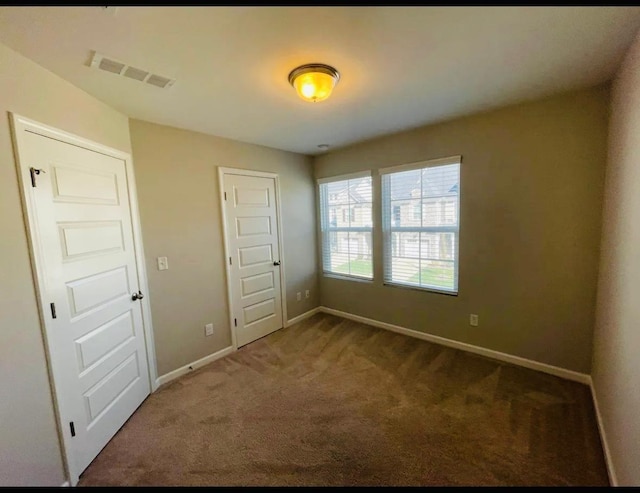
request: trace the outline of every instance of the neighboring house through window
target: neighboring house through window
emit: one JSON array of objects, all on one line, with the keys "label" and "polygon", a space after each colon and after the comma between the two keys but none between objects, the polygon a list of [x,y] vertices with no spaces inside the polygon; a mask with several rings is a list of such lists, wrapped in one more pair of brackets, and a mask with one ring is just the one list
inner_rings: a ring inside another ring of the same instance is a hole
[{"label": "neighboring house through window", "polygon": [[323,179],[319,180],[321,226],[322,236],[322,261],[324,273],[368,279],[373,279],[372,256],[372,180],[370,171],[352,175]]},{"label": "neighboring house through window", "polygon": [[402,285],[455,294],[458,290],[458,256],[460,156],[451,157],[378,170],[382,176],[382,197],[384,252],[384,283]]},{"label": "neighboring house through window", "polygon": [[402,211],[401,210],[401,206],[395,205],[393,207],[393,224],[399,226],[401,222],[401,215]]}]

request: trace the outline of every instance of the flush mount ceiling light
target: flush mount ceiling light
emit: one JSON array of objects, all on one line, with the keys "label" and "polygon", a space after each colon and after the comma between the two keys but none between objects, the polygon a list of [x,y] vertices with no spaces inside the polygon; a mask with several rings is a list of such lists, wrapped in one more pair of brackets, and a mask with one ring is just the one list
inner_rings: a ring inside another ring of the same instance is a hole
[{"label": "flush mount ceiling light", "polygon": [[328,98],[339,79],[340,75],[336,69],[328,65],[315,63],[300,66],[291,71],[288,77],[289,82],[296,90],[299,96],[304,100],[310,102],[316,102],[324,100]]}]

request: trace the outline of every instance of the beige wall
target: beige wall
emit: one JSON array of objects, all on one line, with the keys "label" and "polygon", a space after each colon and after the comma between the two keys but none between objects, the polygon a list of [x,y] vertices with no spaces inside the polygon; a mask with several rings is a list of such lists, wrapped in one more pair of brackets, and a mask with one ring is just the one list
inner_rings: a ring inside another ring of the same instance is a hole
[{"label": "beige wall", "polygon": [[[458,297],[382,285],[382,250],[379,215],[374,206],[374,283],[353,282],[320,276],[321,304],[331,308],[579,372],[590,372],[607,130],[608,86],[602,86],[523,104],[376,139],[323,155],[315,160],[317,178],[454,155],[462,154],[461,181],[459,292]],[[469,327],[469,313],[479,314],[479,327]],[[379,176],[374,173],[374,185],[379,188]]]},{"label": "beige wall", "polygon": [[36,300],[11,138],[8,112],[14,112],[21,115],[121,150],[130,152],[128,121],[126,117],[13,51],[0,44],[0,112],[0,220],[0,352],[0,485],[59,486],[65,481],[61,452],[59,445]]},{"label": "beige wall", "polygon": [[[287,285],[287,302],[289,319],[318,306],[317,261],[314,215],[315,188],[310,158],[297,154],[131,119],[131,137],[146,260],[159,376],[227,347],[231,344],[227,299],[225,265],[218,179],[218,167],[231,167],[278,173],[281,188],[284,252],[283,262]],[[169,270],[158,271],[155,261],[158,256],[168,256]],[[311,290],[311,298],[296,302],[296,291]],[[214,323],[214,336],[204,337],[205,323]]]},{"label": "beige wall", "polygon": [[629,50],[613,84],[610,125],[608,158],[604,201],[603,228],[592,378],[613,467],[613,476],[621,486],[640,485],[640,420],[637,415],[640,408],[640,113],[640,34]]}]

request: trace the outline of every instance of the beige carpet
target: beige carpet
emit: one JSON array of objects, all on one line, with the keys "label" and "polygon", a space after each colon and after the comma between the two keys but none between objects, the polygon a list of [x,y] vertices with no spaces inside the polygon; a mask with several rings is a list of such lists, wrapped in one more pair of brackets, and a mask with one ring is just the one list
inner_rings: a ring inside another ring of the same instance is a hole
[{"label": "beige carpet", "polygon": [[325,314],[319,314],[289,328],[281,330],[244,347],[237,352],[165,385],[150,396],[85,471],[78,485],[231,485],[561,485],[609,485],[589,389],[584,385],[458,351]]}]

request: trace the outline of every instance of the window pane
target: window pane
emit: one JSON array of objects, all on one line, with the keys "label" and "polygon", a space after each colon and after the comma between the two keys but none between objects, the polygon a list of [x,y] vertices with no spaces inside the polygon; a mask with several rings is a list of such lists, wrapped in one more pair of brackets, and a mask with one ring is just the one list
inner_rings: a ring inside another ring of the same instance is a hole
[{"label": "window pane", "polygon": [[373,273],[372,266],[372,236],[370,232],[350,232],[349,236],[351,248],[350,249],[350,274],[352,275],[372,278]]},{"label": "window pane", "polygon": [[418,242],[420,233],[415,232],[409,233],[403,233],[394,232],[391,234],[392,252],[392,257],[416,258],[416,259],[420,257],[420,247]]},{"label": "window pane", "polygon": [[398,233],[396,232],[391,234],[392,256],[391,279],[396,282],[404,282],[419,283],[418,279],[410,280],[419,274],[420,264],[420,256],[419,233]]},{"label": "window pane", "polygon": [[448,198],[443,202],[442,218],[442,222],[446,225],[450,225],[457,224],[458,218],[458,202],[457,197],[453,198]]},{"label": "window pane", "polygon": [[[383,219],[386,259],[392,265],[385,265],[385,280],[401,284],[453,291],[457,290],[457,254],[459,191],[459,173],[460,163],[386,174],[382,180],[383,208]],[[406,228],[413,231],[394,231],[395,228]]]},{"label": "window pane", "polygon": [[[372,256],[372,177],[367,177],[320,184],[321,211],[323,238],[323,268],[325,272],[368,278],[373,278]],[[332,231],[333,228],[343,228],[347,231]]]},{"label": "window pane", "polygon": [[343,206],[328,206],[328,222],[327,226],[332,227],[348,227],[348,221],[345,222],[343,212]]},{"label": "window pane", "polygon": [[364,203],[362,204],[358,204],[351,207],[351,227],[365,227],[372,228],[372,203]]},{"label": "window pane", "polygon": [[410,200],[401,200],[391,201],[391,227],[420,227],[421,225],[420,199],[414,199]]},{"label": "window pane", "polygon": [[332,272],[347,274],[349,273],[349,243],[348,232],[329,232],[329,242],[330,246],[329,265],[325,265],[325,270]]},{"label": "window pane", "polygon": [[439,204],[436,200],[432,199],[428,199],[423,201],[422,207],[423,215],[423,226],[438,226],[440,222],[439,220],[440,216],[440,208]]},{"label": "window pane", "polygon": [[340,232],[335,234],[338,245],[334,254],[332,251],[331,262],[331,272],[363,277],[372,278],[373,273],[372,266],[372,253],[371,232]]},{"label": "window pane", "polygon": [[456,226],[458,217],[457,208],[457,197],[441,197],[436,199],[432,198],[424,199],[422,204],[423,220],[422,225],[426,227],[441,226]]},{"label": "window pane", "polygon": [[371,203],[373,198],[372,189],[372,180],[371,176],[367,176],[359,179],[349,180],[349,185],[351,193],[351,203]]},{"label": "window pane", "polygon": [[[421,286],[428,287],[442,288],[450,290],[454,290],[454,266],[453,262],[426,261],[422,261],[419,277],[419,282]],[[413,282],[418,282],[418,275],[409,280]]]},{"label": "window pane", "polygon": [[459,164],[453,164],[451,165],[429,167],[422,170],[422,197],[434,197],[457,196],[458,192],[459,178]]},{"label": "window pane", "polygon": [[412,259],[397,257],[392,258],[391,275],[391,281],[406,284],[412,284],[419,285],[418,278],[420,268],[420,261],[417,259]]},{"label": "window pane", "polygon": [[412,171],[401,172],[392,174],[389,176],[390,180],[391,200],[406,200],[421,197],[421,170],[410,170]]},{"label": "window pane", "polygon": [[348,187],[348,181],[340,181],[336,182],[332,182],[322,185],[326,187],[327,193],[328,205],[348,204],[349,200]]},{"label": "window pane", "polygon": [[418,280],[422,286],[431,286],[445,288],[452,290],[454,289],[454,264],[455,250],[454,233],[421,233],[421,265],[420,274]]},{"label": "window pane", "polygon": [[422,259],[443,260],[453,260],[455,256],[455,233],[450,233],[421,233],[420,236],[421,245],[420,256]]}]

